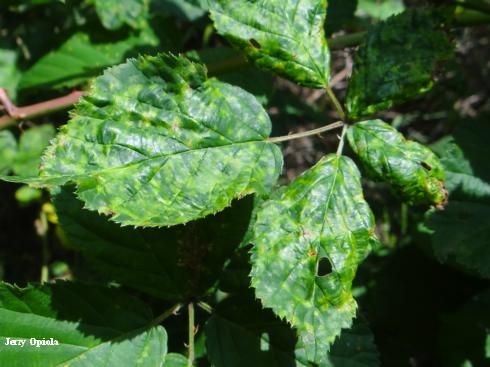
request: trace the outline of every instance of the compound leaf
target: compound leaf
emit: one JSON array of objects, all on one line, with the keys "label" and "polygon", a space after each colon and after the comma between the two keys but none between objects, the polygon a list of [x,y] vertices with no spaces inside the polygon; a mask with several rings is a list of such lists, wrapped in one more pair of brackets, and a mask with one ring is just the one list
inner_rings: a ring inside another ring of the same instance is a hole
[{"label": "compound leaf", "polygon": [[[286,323],[278,319],[270,310],[262,308],[260,304],[251,297],[245,297],[241,295],[226,299],[217,306],[213,314],[206,324],[205,329],[207,349],[209,357],[215,367],[280,367],[285,366],[308,367],[314,366],[306,358],[304,354],[304,348],[297,340],[295,331]],[[364,322],[356,319],[351,330],[344,330],[339,338],[332,346],[330,351],[317,366],[322,367],[342,366],[347,367],[379,367],[378,355],[371,332]]]},{"label": "compound leaf", "polygon": [[349,158],[328,155],[313,168],[273,195],[271,199],[263,204],[257,214],[252,255],[252,284],[256,289],[256,294],[265,307],[270,307],[279,316],[286,319],[297,328],[300,342],[304,345],[306,358],[318,364],[328,352],[329,346],[340,333],[341,329],[349,327],[356,312],[356,303],[352,295],[351,287],[358,265],[366,256],[377,240],[374,234],[374,219],[368,205],[363,199],[359,170]]},{"label": "compound leaf", "polygon": [[0,174],[8,174],[12,170],[12,166],[16,156],[17,152],[17,142],[13,134],[9,130],[0,131]]},{"label": "compound leaf", "polygon": [[149,1],[147,0],[95,0],[95,9],[104,27],[110,30],[116,30],[120,28],[124,25],[128,25],[133,28],[142,28],[148,15]]},{"label": "compound leaf", "polygon": [[307,87],[323,88],[329,83],[329,72],[330,54],[325,37],[324,24],[326,13],[326,0],[295,0],[286,2],[277,0],[258,1],[242,0],[216,0],[210,2],[211,16],[219,33],[226,37],[233,45],[244,52],[257,66],[271,70],[278,74]]},{"label": "compound leaf", "polygon": [[376,25],[370,29],[354,60],[354,68],[348,87],[346,103],[349,116],[354,120],[389,108],[398,103],[412,99],[426,92],[432,88],[433,82],[432,76],[440,62],[451,57],[453,48],[451,43],[442,29],[443,17],[434,11],[423,9],[411,9],[404,12]]},{"label": "compound leaf", "polygon": [[[122,366],[159,367],[167,351],[167,334],[161,326],[151,324],[153,317],[151,311],[146,305],[116,289],[107,287],[66,282],[36,286],[31,285],[23,289],[0,282],[0,327],[2,331],[0,347],[0,365],[5,366],[42,367],[69,366],[71,367],[98,366],[118,367]],[[32,337],[40,340],[52,338],[57,341],[58,345],[37,347],[30,343]],[[6,345],[7,338],[26,341],[24,347]]]},{"label": "compound leaf", "polygon": [[54,198],[60,225],[69,246],[82,252],[100,273],[105,274],[112,280],[159,298],[174,301],[181,301],[204,294],[217,280],[225,263],[239,244],[247,228],[251,212],[252,198],[248,197],[238,201],[220,213],[189,224],[160,229],[152,228],[121,228],[118,224],[109,222],[107,218],[91,211],[83,210],[82,204],[69,190],[64,188]]},{"label": "compound leaf", "polygon": [[442,165],[436,155],[428,148],[419,143],[407,140],[394,128],[380,120],[369,120],[354,124],[348,131],[348,139],[352,148],[358,155],[364,166],[373,178],[390,183],[396,193],[410,205],[427,205],[444,206],[447,200],[447,192],[444,186],[445,173]]},{"label": "compound leaf", "polygon": [[44,155],[39,179],[8,179],[47,186],[64,184],[70,181],[77,184],[77,194],[86,204],[86,208],[111,215],[113,220],[124,225],[147,226],[168,226],[188,222],[219,211],[230,205],[232,200],[255,192],[268,192],[274,184],[282,168],[282,156],[279,148],[267,140],[271,130],[270,119],[260,103],[249,93],[215,79],[208,79],[204,65],[192,63],[188,59],[167,54],[162,54],[156,57],[141,57],[111,69],[95,80],[92,90],[76,107],[68,124],[64,126]]},{"label": "compound leaf", "polygon": [[57,49],[50,52],[39,60],[23,74],[19,87],[21,89],[27,89],[43,87],[56,88],[75,86],[95,76],[105,68],[121,62],[129,56],[133,55],[143,47],[156,47],[159,41],[149,28],[139,33],[130,35],[126,38],[118,41],[101,41],[93,40],[89,34],[81,32],[75,34]]}]

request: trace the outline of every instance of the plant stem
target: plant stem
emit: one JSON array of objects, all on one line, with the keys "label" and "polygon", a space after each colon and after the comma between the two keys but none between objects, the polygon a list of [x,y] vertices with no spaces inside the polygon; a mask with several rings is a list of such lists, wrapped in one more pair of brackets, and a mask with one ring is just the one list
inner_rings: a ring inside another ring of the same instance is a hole
[{"label": "plant stem", "polygon": [[213,312],[213,308],[207,303],[203,301],[199,301],[201,302],[198,302],[198,306],[205,311],[210,314]]},{"label": "plant stem", "polygon": [[465,8],[467,9],[471,9],[483,12],[485,13],[490,14],[490,4],[484,1],[478,0],[467,0],[461,1],[463,0],[457,0],[456,2],[455,0],[455,4]]},{"label": "plant stem", "polygon": [[341,156],[342,154],[345,140],[345,136],[349,125],[345,124],[344,123],[338,147],[337,152],[336,151],[337,156]]},{"label": "plant stem", "polygon": [[194,362],[194,336],[195,331],[194,322],[195,317],[194,312],[194,305],[191,301],[188,305],[188,367],[192,367]]},{"label": "plant stem", "polygon": [[4,89],[0,88],[0,100],[7,111],[7,115],[0,117],[0,130],[7,128],[15,124],[19,120],[34,118],[67,108],[77,102],[85,93],[81,91],[74,91],[65,96],[23,107],[18,107],[12,104]]},{"label": "plant stem", "polygon": [[163,312],[163,313],[152,320],[151,325],[158,325],[166,319],[177,312],[180,308],[182,305],[179,303],[177,303],[167,310]]},{"label": "plant stem", "polygon": [[297,139],[320,134],[320,133],[335,129],[340,127],[344,125],[343,121],[339,121],[316,129],[303,132],[284,136],[269,138],[268,141],[272,143],[278,143]]},{"label": "plant stem", "polygon": [[35,222],[36,231],[41,240],[42,249],[41,250],[41,262],[42,260],[41,271],[40,282],[45,283],[49,281],[49,266],[48,268],[50,254],[49,253],[49,249],[48,236],[49,226],[46,214],[42,210],[39,217]]},{"label": "plant stem", "polygon": [[346,115],[341,104],[335,95],[335,94],[330,86],[327,86],[326,89],[327,94],[333,103],[335,108],[337,111],[341,120],[345,122],[346,120]]}]

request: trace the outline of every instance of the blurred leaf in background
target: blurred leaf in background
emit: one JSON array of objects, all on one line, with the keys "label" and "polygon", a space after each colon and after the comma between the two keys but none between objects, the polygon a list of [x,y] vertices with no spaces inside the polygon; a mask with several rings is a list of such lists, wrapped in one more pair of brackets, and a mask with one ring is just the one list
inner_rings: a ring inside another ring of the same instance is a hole
[{"label": "blurred leaf in background", "polygon": [[13,170],[16,175],[23,176],[37,176],[41,160],[41,156],[44,150],[48,145],[51,139],[55,136],[56,132],[54,126],[49,124],[39,126],[30,128],[22,134],[19,140],[18,150],[15,157],[13,165]]},{"label": "blurred leaf in background", "polygon": [[431,235],[431,240],[435,254],[440,261],[458,265],[464,269],[482,277],[490,278],[490,160],[490,147],[487,142],[490,132],[490,128],[484,116],[481,121],[463,121],[455,130],[452,137],[446,137],[432,147],[440,156],[447,173],[447,185],[450,195],[449,206],[443,211],[432,211],[427,214],[425,225],[421,229]]},{"label": "blurred leaf in background", "polygon": [[405,10],[405,8],[403,0],[358,0],[359,3],[357,13],[359,16],[363,16],[367,15],[374,18],[379,20],[383,20],[388,18],[393,15],[400,13]]}]

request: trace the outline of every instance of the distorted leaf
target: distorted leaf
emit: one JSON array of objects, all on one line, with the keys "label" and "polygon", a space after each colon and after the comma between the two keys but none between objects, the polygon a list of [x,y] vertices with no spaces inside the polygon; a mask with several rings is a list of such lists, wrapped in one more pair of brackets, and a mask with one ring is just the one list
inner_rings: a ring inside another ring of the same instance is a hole
[{"label": "distorted leaf", "polygon": [[[352,284],[358,265],[367,255],[377,240],[374,234],[374,219],[369,207],[363,198],[359,170],[349,158],[330,155],[324,158],[313,168],[273,195],[271,199],[263,204],[258,212],[255,227],[254,246],[252,252],[252,284],[256,290],[256,294],[265,307],[271,308],[278,316],[287,320],[298,330],[298,337],[305,349],[306,358],[318,364],[327,354],[330,345],[340,333],[341,329],[350,327],[356,312],[356,304],[351,291]],[[319,276],[319,266],[323,258],[331,264],[331,273]]]},{"label": "distorted leaf", "polygon": [[112,220],[125,225],[146,226],[169,226],[183,223],[215,213],[230,205],[232,200],[256,192],[268,192],[274,184],[282,168],[282,156],[279,148],[267,140],[272,127],[268,115],[254,97],[241,89],[206,77],[206,68],[183,57],[162,54],[156,57],[141,57],[111,69],[95,80],[92,90],[77,106],[68,125],[64,126],[45,154],[39,179],[8,178],[12,181],[33,182],[48,186],[74,182],[77,186],[77,195],[86,203],[86,207],[112,216]]},{"label": "distorted leaf", "polygon": [[427,147],[416,142],[407,140],[394,128],[380,120],[370,120],[357,123],[350,127],[347,135],[352,148],[357,154],[368,172],[375,179],[388,182],[397,194],[410,205],[432,205],[441,207],[447,203],[447,192],[444,186],[445,175],[444,170],[437,156]]},{"label": "distorted leaf", "polygon": [[378,354],[370,331],[364,322],[359,319],[355,320],[352,329],[345,329],[319,364],[314,364],[308,361],[305,355],[303,346],[297,340],[295,331],[285,322],[278,319],[270,310],[264,309],[251,297],[244,297],[243,291],[240,296],[228,298],[219,304],[205,326],[206,341],[209,358],[215,367],[281,367],[285,366],[306,367],[316,366],[321,367],[375,367],[379,366]]},{"label": "distorted leaf", "polygon": [[377,112],[391,108],[395,104],[409,100],[427,92],[433,85],[433,75],[439,63],[450,58],[453,53],[453,47],[442,27],[444,19],[439,13],[425,9],[410,9],[372,27],[360,47],[355,57],[354,66],[347,93],[346,104],[349,116],[353,119],[371,115]]},{"label": "distorted leaf", "polygon": [[212,18],[218,32],[224,36],[236,47],[244,52],[257,66],[271,70],[280,75],[305,86],[317,88],[324,88],[329,83],[329,73],[330,55],[325,36],[324,25],[326,14],[326,0],[309,0],[305,1],[297,0],[285,2],[279,0],[265,1],[231,0],[212,0],[210,4]]}]

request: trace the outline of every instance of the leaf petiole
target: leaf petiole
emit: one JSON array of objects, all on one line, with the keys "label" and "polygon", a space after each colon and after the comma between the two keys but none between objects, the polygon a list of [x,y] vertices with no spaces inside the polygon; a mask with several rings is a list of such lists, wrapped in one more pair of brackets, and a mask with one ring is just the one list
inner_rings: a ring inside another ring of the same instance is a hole
[{"label": "leaf petiole", "polygon": [[318,135],[324,132],[338,128],[342,127],[345,123],[342,121],[338,121],[331,124],[315,129],[304,132],[297,133],[284,136],[269,138],[268,141],[272,143],[278,143],[302,138],[314,135]]}]

